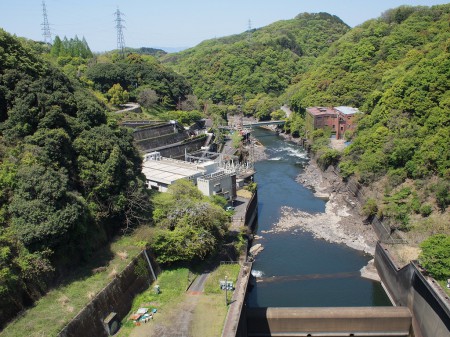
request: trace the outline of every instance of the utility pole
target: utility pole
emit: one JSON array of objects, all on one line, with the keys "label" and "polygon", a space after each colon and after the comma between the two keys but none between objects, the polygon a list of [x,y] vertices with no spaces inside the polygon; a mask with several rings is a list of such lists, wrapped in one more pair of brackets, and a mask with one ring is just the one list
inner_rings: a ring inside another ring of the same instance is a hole
[{"label": "utility pole", "polygon": [[52,43],[52,39],[51,35],[50,26],[48,20],[47,14],[45,1],[42,1],[43,19],[43,23],[41,24],[42,28],[41,28],[44,39],[44,41],[46,44],[50,44]]},{"label": "utility pole", "polygon": [[226,306],[228,306],[228,302],[227,293],[228,287],[227,276],[225,276],[225,300]]},{"label": "utility pole", "polygon": [[126,21],[122,18],[123,13],[121,13],[118,7],[115,13],[114,13],[116,17],[115,22],[116,22],[117,38],[117,48],[123,59],[124,56],[124,52],[125,44],[124,37],[122,29],[126,27],[122,23]]}]

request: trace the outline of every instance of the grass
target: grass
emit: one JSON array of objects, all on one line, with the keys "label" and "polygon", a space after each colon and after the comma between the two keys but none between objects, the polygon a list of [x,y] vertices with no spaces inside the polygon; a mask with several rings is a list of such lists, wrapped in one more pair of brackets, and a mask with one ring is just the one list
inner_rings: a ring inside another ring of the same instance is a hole
[{"label": "grass", "polygon": [[227,279],[235,284],[237,280],[240,269],[240,264],[223,264],[218,267],[215,271],[211,273],[206,282],[204,292],[205,290],[205,294],[220,294],[224,291],[220,289],[219,284],[221,280],[225,280],[225,276],[227,276]]},{"label": "grass", "polygon": [[[113,278],[116,274],[121,272],[130,262],[132,258],[139,254],[142,248],[140,239],[146,237],[149,227],[143,227],[138,229],[132,234],[120,238],[115,241],[104,251],[98,253],[98,256],[107,257],[107,260],[93,261],[88,265],[78,269],[68,276],[64,283],[50,291],[37,302],[33,307],[29,309],[20,317],[7,326],[0,335],[3,337],[18,337],[27,336],[29,337],[56,336],[62,328],[74,318],[78,312],[94,298],[96,294],[102,290]],[[96,268],[101,271],[97,272],[92,271]]]},{"label": "grass", "polygon": [[450,297],[450,289],[448,288],[447,287],[447,280],[438,280],[439,285],[441,286],[445,293],[446,293],[447,297]]},{"label": "grass", "polygon": [[[154,282],[151,287],[136,297],[133,302],[131,313],[136,312],[138,308],[145,307],[152,309],[156,308],[158,312],[167,310],[169,308],[174,306],[183,301],[188,283],[189,270],[186,268],[176,268],[178,269],[167,270],[163,271],[158,277],[157,282]],[[127,319],[127,316],[123,321],[118,336],[120,337],[129,336],[134,327],[133,323]],[[161,294],[155,294],[154,287],[157,283],[160,286]],[[158,314],[158,320],[160,316]]]},{"label": "grass", "polygon": [[[220,336],[225,320],[228,308],[225,304],[224,292],[219,287],[219,281],[223,279],[227,276],[229,280],[236,282],[241,267],[237,264],[226,265],[222,265],[210,274],[205,285],[205,292],[199,296],[198,304],[196,305],[193,316],[191,336],[195,337],[214,336]],[[191,299],[186,294],[186,289],[189,283],[188,280],[190,273],[187,268],[179,268],[177,269],[163,271],[158,277],[157,283],[160,287],[161,291],[159,295],[155,294],[153,287],[156,283],[146,291],[136,297],[134,301],[130,314],[136,311],[139,307],[156,308],[158,311],[153,322],[165,325],[171,324],[170,320],[174,318],[179,310],[185,306]],[[138,336],[142,336],[139,332],[143,327],[135,327],[132,322],[125,318],[117,337]],[[142,335],[149,335],[154,327],[153,324],[145,326],[145,333]],[[231,299],[231,291],[228,298]]]},{"label": "grass", "polygon": [[201,296],[194,313],[191,333],[193,337],[216,336],[220,336],[222,332],[227,312],[227,305],[226,307],[223,294],[209,294]]}]

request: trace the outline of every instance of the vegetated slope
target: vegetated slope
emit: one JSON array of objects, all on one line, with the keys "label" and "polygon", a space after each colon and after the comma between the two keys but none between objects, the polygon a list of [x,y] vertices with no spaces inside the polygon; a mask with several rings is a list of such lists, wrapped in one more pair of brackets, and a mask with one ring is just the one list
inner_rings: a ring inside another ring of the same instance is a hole
[{"label": "vegetated slope", "polygon": [[129,92],[131,100],[136,100],[143,91],[151,89],[157,103],[164,108],[172,108],[176,106],[180,100],[185,100],[188,95],[192,92],[191,86],[184,78],[160,63],[152,56],[132,53],[121,59],[117,54],[105,54],[97,57],[96,62],[92,62],[87,68],[83,75],[92,83],[94,88],[105,94],[116,84],[120,84],[121,87]]},{"label": "vegetated slope", "polygon": [[386,12],[378,19],[369,21],[353,29],[331,46],[310,71],[302,75],[298,83],[288,89],[287,94],[292,106],[303,113],[306,107],[315,105],[324,106],[354,105],[366,113],[361,119],[352,145],[344,152],[340,166],[342,174],[346,177],[353,175],[363,184],[371,184],[373,200],[369,213],[387,217],[394,221],[393,225],[404,229],[425,228],[430,231],[450,233],[449,219],[447,207],[450,203],[450,153],[449,149],[450,139],[450,4],[430,7],[400,7]]},{"label": "vegetated slope", "polygon": [[245,32],[241,34],[222,38],[205,41],[193,48],[176,54],[169,54],[161,59],[188,79],[194,88],[194,94],[203,99],[211,99],[215,102],[221,102],[240,104],[244,96],[249,99],[259,93],[273,93],[278,94],[284,91],[298,73],[304,72],[314,60],[318,56],[324,53],[332,43],[348,31],[349,27],[338,18],[327,13],[309,14],[305,13],[298,15],[295,19],[277,22],[265,27]]},{"label": "vegetated slope", "polygon": [[[133,202],[146,200],[140,173],[141,159],[133,146],[131,133],[112,124],[108,126],[103,106],[99,104],[91,94],[69,79],[59,70],[43,60],[20,40],[0,29],[0,247],[0,327],[17,312],[33,302],[46,290],[52,279],[68,265],[72,268],[81,261],[87,260],[94,249],[105,243],[112,234],[127,225],[132,225]],[[34,44],[27,40],[26,45]]]}]

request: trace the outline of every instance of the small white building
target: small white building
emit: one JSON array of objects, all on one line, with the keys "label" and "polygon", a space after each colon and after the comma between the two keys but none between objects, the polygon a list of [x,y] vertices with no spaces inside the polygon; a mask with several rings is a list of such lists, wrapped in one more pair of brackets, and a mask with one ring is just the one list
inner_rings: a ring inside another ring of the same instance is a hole
[{"label": "small white building", "polygon": [[228,200],[234,200],[236,197],[236,175],[233,173],[228,173],[223,170],[221,170],[211,174],[205,175],[201,177],[197,178],[197,188],[201,191],[203,195],[208,196],[219,195],[223,197]]},{"label": "small white building", "polygon": [[147,187],[162,192],[166,192],[168,187],[176,181],[180,179],[187,179],[191,181],[196,185],[203,195],[208,196],[219,195],[223,196],[228,200],[233,200],[236,196],[236,174],[227,170],[220,168],[217,162],[211,160],[203,162],[195,163],[178,160],[162,157],[159,152],[152,152],[144,155],[142,171],[146,178]]},{"label": "small white building", "polygon": [[194,163],[162,157],[159,152],[154,152],[145,154],[143,163],[142,172],[145,175],[148,188],[157,190],[161,192],[166,192],[168,187],[176,181],[180,179],[187,179],[193,181],[196,185],[196,179],[206,174],[209,174],[217,170],[218,164],[212,161],[209,161],[201,163]]}]

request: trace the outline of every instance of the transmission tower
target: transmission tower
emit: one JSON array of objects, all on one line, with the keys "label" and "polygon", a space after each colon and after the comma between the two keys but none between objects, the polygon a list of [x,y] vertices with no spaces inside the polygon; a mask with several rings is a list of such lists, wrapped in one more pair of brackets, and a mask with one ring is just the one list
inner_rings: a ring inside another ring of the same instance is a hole
[{"label": "transmission tower", "polygon": [[123,13],[121,13],[118,7],[115,13],[116,18],[115,20],[116,24],[117,36],[117,48],[122,57],[124,57],[125,42],[124,39],[123,31],[122,29],[126,27],[122,24],[126,21],[122,18]]},{"label": "transmission tower", "polygon": [[252,29],[252,23],[250,19],[248,21],[248,31],[250,32]]},{"label": "transmission tower", "polygon": [[42,28],[41,28],[44,39],[44,42],[47,43],[51,44],[52,43],[52,39],[51,35],[50,26],[48,20],[47,12],[46,7],[45,1],[42,1],[43,19],[43,23],[41,24]]}]

